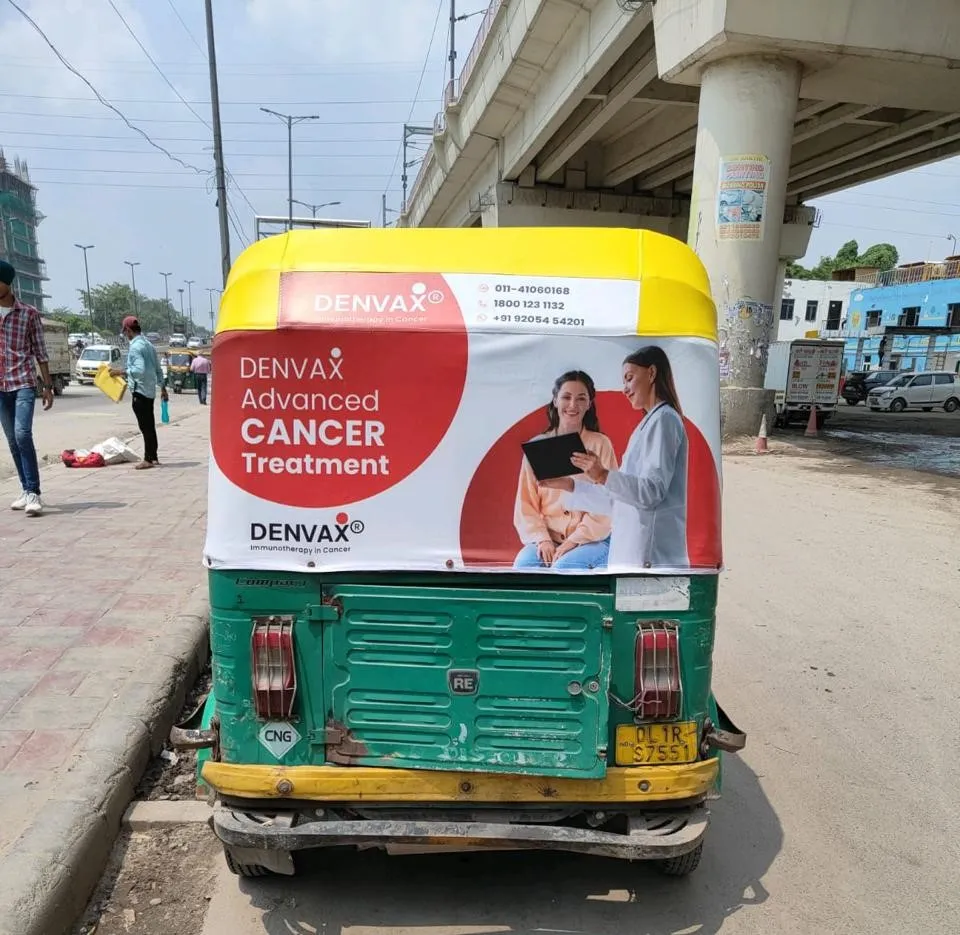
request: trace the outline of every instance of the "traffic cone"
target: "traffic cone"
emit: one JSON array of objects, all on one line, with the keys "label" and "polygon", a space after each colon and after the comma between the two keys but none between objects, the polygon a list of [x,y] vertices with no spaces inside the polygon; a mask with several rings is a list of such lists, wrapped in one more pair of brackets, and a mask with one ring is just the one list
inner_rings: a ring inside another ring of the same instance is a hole
[{"label": "traffic cone", "polygon": [[819,434],[817,415],[817,407],[813,406],[810,411],[807,425],[804,433],[806,437],[817,437]]},{"label": "traffic cone", "polygon": [[756,440],[755,451],[756,454],[763,454],[768,453],[768,435],[766,414],[765,413],[762,417],[758,436]]}]

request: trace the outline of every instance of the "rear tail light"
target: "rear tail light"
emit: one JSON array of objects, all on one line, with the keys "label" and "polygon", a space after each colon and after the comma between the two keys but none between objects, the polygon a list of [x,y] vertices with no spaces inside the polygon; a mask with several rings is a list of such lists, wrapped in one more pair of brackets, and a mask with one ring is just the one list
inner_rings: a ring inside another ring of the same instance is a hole
[{"label": "rear tail light", "polygon": [[679,656],[678,631],[675,624],[662,621],[644,621],[639,623],[635,648],[635,682],[634,711],[637,720],[663,719],[677,718],[681,710],[681,686]]},{"label": "rear tail light", "polygon": [[297,685],[293,637],[293,617],[271,617],[264,619],[255,620],[252,638],[252,667],[255,702],[258,717],[268,720],[288,720],[292,713]]}]

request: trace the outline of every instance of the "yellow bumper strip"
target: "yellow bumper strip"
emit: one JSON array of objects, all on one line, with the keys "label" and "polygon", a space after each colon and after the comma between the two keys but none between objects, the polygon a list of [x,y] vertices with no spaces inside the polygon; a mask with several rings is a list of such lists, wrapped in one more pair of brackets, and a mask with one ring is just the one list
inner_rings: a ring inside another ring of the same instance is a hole
[{"label": "yellow bumper strip", "polygon": [[719,767],[717,758],[683,765],[611,768],[604,779],[592,780],[480,773],[359,767],[307,766],[288,767],[235,764],[206,761],[201,774],[204,781],[224,796],[257,799],[301,799],[331,802],[424,802],[541,803],[552,802],[585,803],[640,802],[682,800],[706,794],[715,782]]}]

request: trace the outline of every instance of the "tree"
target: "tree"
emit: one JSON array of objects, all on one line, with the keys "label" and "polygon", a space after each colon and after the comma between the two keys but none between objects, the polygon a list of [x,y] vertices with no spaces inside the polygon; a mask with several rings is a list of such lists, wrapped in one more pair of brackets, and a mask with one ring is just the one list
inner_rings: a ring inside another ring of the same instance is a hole
[{"label": "tree", "polygon": [[822,257],[815,267],[808,269],[797,263],[788,263],[787,270],[787,278],[806,280],[826,280],[831,278],[834,271],[856,267],[874,267],[884,271],[894,268],[899,263],[899,255],[896,247],[887,243],[875,244],[868,248],[863,254],[859,254],[858,241],[852,240],[844,244],[834,257]]},{"label": "tree", "polygon": [[90,321],[88,317],[77,313],[66,306],[58,306],[44,316],[65,323],[70,333],[84,333],[88,331],[90,327]]},{"label": "tree", "polygon": [[119,334],[122,322],[126,316],[136,313],[144,333],[155,332],[166,334],[179,331],[185,333],[204,332],[205,329],[191,325],[188,318],[180,314],[168,300],[145,297],[138,289],[135,303],[131,286],[118,282],[99,285],[91,289],[92,310],[87,307],[87,296],[85,291],[80,292],[81,303],[91,314],[93,326],[103,334]]}]

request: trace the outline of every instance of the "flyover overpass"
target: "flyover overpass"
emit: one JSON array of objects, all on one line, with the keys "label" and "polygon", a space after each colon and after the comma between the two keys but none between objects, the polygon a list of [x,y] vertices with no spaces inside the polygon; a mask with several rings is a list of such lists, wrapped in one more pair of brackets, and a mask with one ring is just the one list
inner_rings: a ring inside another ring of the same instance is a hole
[{"label": "flyover overpass", "polygon": [[[783,263],[805,255],[816,214],[804,201],[960,153],[960,0],[639,0],[492,0],[458,80],[448,85],[443,113],[436,117],[432,142],[400,218],[407,226],[624,226],[650,228],[686,239],[697,249],[710,274],[720,314],[728,366],[723,370],[725,434],[754,433],[770,397],[761,388]],[[721,171],[729,179],[752,174],[754,193],[748,185],[720,184]]]}]

